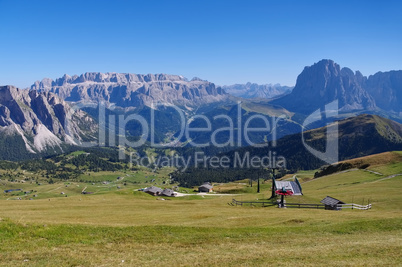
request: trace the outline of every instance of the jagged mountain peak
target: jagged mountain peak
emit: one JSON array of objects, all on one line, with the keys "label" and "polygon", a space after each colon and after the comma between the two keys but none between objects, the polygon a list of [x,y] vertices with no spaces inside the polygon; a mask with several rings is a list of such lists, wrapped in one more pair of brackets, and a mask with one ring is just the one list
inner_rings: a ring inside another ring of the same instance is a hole
[{"label": "jagged mountain peak", "polygon": [[339,111],[346,112],[358,110],[376,110],[375,100],[364,88],[366,78],[359,72],[354,72],[348,68],[342,68],[332,60],[325,59],[316,63],[311,66],[305,67],[301,74],[298,76],[297,81],[292,93],[274,101],[273,103],[283,106],[290,110],[306,114],[313,112],[317,109],[335,100],[339,100]]}]

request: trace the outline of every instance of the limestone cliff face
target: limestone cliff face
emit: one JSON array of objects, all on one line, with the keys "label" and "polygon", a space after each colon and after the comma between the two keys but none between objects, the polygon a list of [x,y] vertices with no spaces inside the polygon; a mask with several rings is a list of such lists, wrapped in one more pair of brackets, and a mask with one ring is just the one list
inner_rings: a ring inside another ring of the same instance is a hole
[{"label": "limestone cliff face", "polygon": [[402,110],[402,70],[398,71],[379,72],[373,75],[369,76],[365,84],[366,89],[374,98],[378,107],[388,111],[392,111],[401,114]]},{"label": "limestone cliff face", "polygon": [[49,149],[61,149],[63,145],[77,145],[84,139],[91,139],[95,133],[91,132],[95,123],[87,114],[81,111],[73,111],[69,105],[63,101],[53,93],[23,90],[17,88],[13,86],[0,86],[0,133],[3,135],[14,135],[23,139],[27,151],[32,153],[43,152]]},{"label": "limestone cliff face", "polygon": [[32,85],[30,89],[55,93],[63,99],[67,101],[74,101],[97,102],[102,101],[122,107],[127,107],[150,106],[154,103],[172,104],[190,107],[194,107],[205,104],[222,101],[226,99],[227,95],[222,88],[214,86],[215,84],[197,78],[190,81],[181,76],[162,74],[150,74],[146,75],[115,73],[103,73],[94,72],[90,73],[85,73],[79,76],[72,76],[65,75],[61,78],[55,80],[45,79]]},{"label": "limestone cliff face", "polygon": [[345,112],[357,110],[371,110],[376,109],[375,99],[363,88],[367,79],[358,71],[355,73],[351,70],[347,68],[342,68],[331,60],[324,60],[304,69],[297,79],[296,85],[291,94],[272,102],[278,104],[290,110],[307,114],[312,112],[326,104],[335,100],[339,100],[339,107],[341,112]]}]

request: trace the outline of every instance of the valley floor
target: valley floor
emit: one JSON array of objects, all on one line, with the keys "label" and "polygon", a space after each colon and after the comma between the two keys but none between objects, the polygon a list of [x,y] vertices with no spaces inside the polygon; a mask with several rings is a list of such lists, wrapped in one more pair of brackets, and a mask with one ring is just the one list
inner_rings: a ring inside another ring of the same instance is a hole
[{"label": "valley floor", "polygon": [[[234,197],[238,200],[260,200],[269,198],[269,185],[264,185],[262,194],[250,193],[233,196],[206,195],[202,196],[193,195],[163,200],[129,188],[91,195],[74,195],[67,197],[46,198],[31,200],[0,200],[0,266],[125,266],[271,266],[398,266],[402,257],[402,200],[400,192],[402,185],[402,176],[389,176],[401,170],[401,162],[395,162],[383,166],[371,167],[372,172],[365,170],[354,170],[310,180],[302,184],[304,196],[289,197],[288,202],[317,203],[324,197],[329,195],[349,203],[354,202],[360,204],[370,202],[374,206],[370,211],[346,210],[336,211],[309,209],[287,209],[231,206],[227,205]],[[300,173],[301,180],[307,180],[308,173]]]}]

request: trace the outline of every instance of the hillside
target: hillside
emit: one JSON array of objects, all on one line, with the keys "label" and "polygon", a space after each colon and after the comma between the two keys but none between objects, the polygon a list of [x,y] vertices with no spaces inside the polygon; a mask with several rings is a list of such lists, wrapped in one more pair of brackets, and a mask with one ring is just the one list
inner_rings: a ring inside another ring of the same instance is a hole
[{"label": "hillside", "polygon": [[[339,160],[349,159],[394,150],[402,150],[402,125],[396,122],[374,115],[362,115],[345,119],[338,122],[338,130]],[[305,142],[313,148],[320,151],[325,151],[327,126],[321,128],[310,130],[302,134],[298,134],[286,136],[278,141],[274,148],[272,144],[268,147],[286,158],[287,164],[287,168],[291,170],[304,169],[316,169],[325,163],[320,160],[307,151],[302,142],[303,137]],[[257,148],[244,148],[239,151],[245,152],[249,150],[252,155],[264,155],[266,150]]]},{"label": "hillside", "polygon": [[[285,160],[285,166],[274,166],[277,167],[284,167],[288,170],[292,171],[305,170],[314,170],[328,163],[318,158],[308,151],[303,144],[303,137],[306,144],[318,151],[325,152],[326,144],[326,133],[327,127],[323,127],[300,133],[286,136],[278,140],[276,144],[269,142],[267,147],[246,147],[218,155],[221,157],[228,157],[232,168],[237,164],[236,168],[232,169],[222,168],[208,168],[210,164],[206,164],[207,168],[188,168],[185,172],[176,172],[173,177],[177,181],[189,185],[211,180],[211,177],[227,182],[237,180],[243,175],[250,171],[249,167],[245,169],[240,166],[239,159],[258,157],[261,158],[271,156],[270,166],[274,165],[274,152],[276,162],[282,156]],[[338,145],[338,160],[345,160],[388,151],[402,150],[402,129],[401,124],[395,122],[375,115],[362,115],[345,119],[338,122],[339,135],[337,139]],[[254,169],[254,180],[260,175],[266,179],[270,175],[256,172],[261,167],[251,168]]]},{"label": "hillside", "polygon": [[52,152],[61,152],[68,146],[78,145],[84,141],[92,140],[96,132],[93,127],[96,124],[94,120],[84,112],[78,110],[74,111],[68,104],[52,93],[38,92],[34,90],[22,90],[12,86],[2,86],[0,89],[0,159],[14,159],[29,158],[34,155]]},{"label": "hillside", "polygon": [[[281,266],[304,264],[314,266],[330,263],[334,265],[394,266],[399,264],[401,253],[401,176],[386,178],[390,174],[399,174],[395,167],[401,168],[401,162],[377,161],[383,157],[392,159],[394,153],[372,156],[379,164],[369,168],[373,171],[390,170],[389,174],[377,174],[363,170],[349,171],[302,182],[304,196],[285,197],[288,203],[317,203],[326,196],[331,196],[347,203],[372,204],[372,209],[367,211],[346,209],[335,211],[319,209],[279,209],[275,206],[269,207],[234,206],[228,205],[234,198],[245,201],[266,200],[270,195],[270,181],[262,183],[262,191],[258,194],[255,186],[251,187],[241,181],[231,184],[215,184],[216,188],[236,187],[247,193],[239,195],[217,195],[191,196],[164,200],[133,190],[142,185],[143,175],[135,172],[114,173],[113,182],[104,185],[100,180],[96,182],[68,182],[39,185],[1,179],[1,189],[22,188],[29,193],[1,193],[1,199],[7,199],[7,205],[0,205],[0,233],[3,255],[0,261],[3,265],[21,265],[27,263],[34,265],[116,265],[120,264],[154,266],[164,266],[166,261],[179,266],[191,264],[221,266],[238,265],[239,262],[259,266],[274,265],[282,261]],[[212,251],[217,256],[217,260],[202,256]],[[293,251],[283,264],[283,252]],[[94,194],[80,194],[85,187]],[[117,175],[125,176],[123,181],[116,180]],[[127,187],[123,184],[125,179],[129,180]],[[18,196],[24,200],[17,201]]]},{"label": "hillside", "polygon": [[[320,168],[320,170],[316,172],[314,176],[315,178],[333,174],[336,173],[349,170],[354,170],[359,169],[371,172],[380,175],[402,174],[402,165],[400,164],[402,161],[402,152],[383,152],[385,153],[376,154],[368,156],[343,161],[330,165],[326,165]],[[383,166],[388,165],[391,167],[388,169],[384,169]]]},{"label": "hillside", "polygon": [[[339,199],[347,203],[353,203],[366,204],[370,201],[373,205],[374,209],[383,211],[386,210],[402,211],[398,204],[400,196],[399,191],[402,180],[402,151],[395,151],[393,152],[387,152],[349,160],[341,162],[344,164],[351,164],[353,168],[337,172],[313,179],[313,176],[301,179],[304,194],[307,198],[306,201],[317,201],[329,195]],[[364,169],[356,168],[363,165]]]},{"label": "hillside", "polygon": [[383,165],[392,164],[397,164],[402,163],[402,152],[398,152],[392,151],[390,152],[386,152],[367,156],[363,157],[356,158],[339,162],[340,163],[348,163],[355,167],[367,166],[366,168],[370,168],[370,169],[374,167],[376,168]]}]

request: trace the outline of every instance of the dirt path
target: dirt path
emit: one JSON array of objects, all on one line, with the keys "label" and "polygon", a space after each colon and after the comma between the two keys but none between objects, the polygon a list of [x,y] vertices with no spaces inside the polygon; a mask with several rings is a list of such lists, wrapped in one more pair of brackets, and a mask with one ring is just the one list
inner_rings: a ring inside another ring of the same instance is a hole
[{"label": "dirt path", "polygon": [[57,187],[57,188],[46,191],[44,192],[47,193],[52,192],[57,190],[63,187],[61,186]]},{"label": "dirt path", "polygon": [[176,197],[192,196],[196,195],[201,196],[231,196],[240,195],[238,194],[217,194],[203,193],[191,194],[187,194],[183,193],[175,192],[176,193]]},{"label": "dirt path", "polygon": [[383,175],[384,174],[374,171],[370,171],[372,170],[365,169],[365,171],[375,174],[379,175]]},{"label": "dirt path", "polygon": [[372,182],[373,183],[381,181],[390,179],[398,176],[402,176],[402,174],[396,174],[392,175],[379,179]]}]

